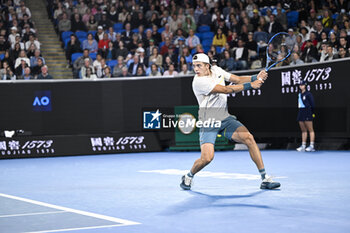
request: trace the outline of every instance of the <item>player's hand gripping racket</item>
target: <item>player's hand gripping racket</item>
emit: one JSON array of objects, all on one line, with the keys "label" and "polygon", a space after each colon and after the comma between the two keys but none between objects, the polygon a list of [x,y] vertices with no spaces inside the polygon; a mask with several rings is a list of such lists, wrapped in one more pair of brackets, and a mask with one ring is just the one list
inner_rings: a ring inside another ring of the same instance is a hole
[{"label": "player's hand gripping racket", "polygon": [[[287,59],[291,54],[293,50],[294,44],[288,43],[286,43],[286,39],[291,36],[288,33],[284,32],[280,32],[271,37],[271,38],[268,43],[266,50],[266,65],[265,70],[266,72],[270,70],[273,67]],[[269,64],[272,63],[271,65]]]}]

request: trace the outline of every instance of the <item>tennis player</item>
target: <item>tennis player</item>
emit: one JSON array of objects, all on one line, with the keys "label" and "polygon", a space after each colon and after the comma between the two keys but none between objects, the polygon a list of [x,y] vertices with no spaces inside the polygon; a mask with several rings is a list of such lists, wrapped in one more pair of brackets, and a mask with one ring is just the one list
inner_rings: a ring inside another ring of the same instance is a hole
[{"label": "tennis player", "polygon": [[[295,150],[302,152],[304,151],[311,152],[315,151],[315,145],[314,147],[315,137],[315,133],[313,128],[314,108],[315,105],[313,96],[310,92],[306,90],[306,83],[305,81],[301,81],[299,85],[300,91],[298,95],[298,106],[299,110],[297,118],[302,134],[302,145]],[[309,131],[310,140],[310,144],[307,148],[306,146],[306,145],[308,133]]]},{"label": "tennis player", "polygon": [[[199,105],[199,120],[221,121],[221,127],[204,127],[200,128],[200,135],[201,157],[195,161],[193,167],[187,174],[182,177],[182,182],[179,186],[186,190],[190,190],[194,175],[201,170],[213,160],[214,156],[214,147],[217,134],[220,134],[232,141],[243,143],[248,147],[250,155],[257,167],[261,175],[262,181],[260,189],[274,189],[280,187],[280,183],[274,181],[266,173],[260,151],[252,135],[245,126],[232,115],[228,114],[227,101],[227,94],[240,92],[244,90],[259,89],[267,78],[267,73],[263,70],[258,75],[248,76],[238,76],[228,73],[221,68],[215,65],[211,66],[209,58],[205,53],[200,53],[193,56],[193,68],[196,74],[193,81],[192,86]],[[225,81],[233,83],[237,85],[231,85],[225,86]]]}]

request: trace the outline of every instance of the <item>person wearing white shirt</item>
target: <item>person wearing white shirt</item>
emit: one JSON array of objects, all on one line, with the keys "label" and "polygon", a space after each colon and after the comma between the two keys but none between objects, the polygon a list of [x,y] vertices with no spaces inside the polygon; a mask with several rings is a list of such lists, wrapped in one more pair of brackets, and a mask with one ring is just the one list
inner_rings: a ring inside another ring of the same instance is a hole
[{"label": "person wearing white shirt", "polygon": [[[261,189],[274,189],[280,187],[280,183],[273,181],[266,173],[264,165],[260,151],[252,135],[244,125],[238,121],[236,117],[228,113],[227,99],[227,95],[231,93],[237,93],[246,90],[255,89],[259,89],[267,78],[267,72],[264,70],[260,71],[259,74],[251,76],[238,76],[227,72],[215,65],[211,65],[209,57],[203,53],[198,53],[193,56],[193,69],[196,75],[193,80],[192,85],[193,91],[197,99],[199,107],[198,117],[198,121],[201,121],[204,127],[200,127],[200,139],[201,157],[195,161],[190,171],[182,177],[182,181],[180,187],[185,190],[190,190],[194,175],[210,163],[214,157],[214,145],[218,134],[221,134],[232,141],[243,143],[248,147],[250,155],[257,167],[262,178]],[[230,82],[237,85],[230,85],[226,86],[225,82]],[[204,126],[208,120],[210,126]]]}]

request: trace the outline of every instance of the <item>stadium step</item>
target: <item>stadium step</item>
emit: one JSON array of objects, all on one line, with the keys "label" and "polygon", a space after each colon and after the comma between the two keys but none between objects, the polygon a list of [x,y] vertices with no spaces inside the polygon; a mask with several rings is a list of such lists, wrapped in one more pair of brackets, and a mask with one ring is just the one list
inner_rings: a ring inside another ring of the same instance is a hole
[{"label": "stadium step", "polygon": [[40,47],[42,55],[45,59],[47,65],[51,76],[56,79],[62,79],[73,78],[72,70],[69,68],[67,68],[67,61],[65,56],[65,52],[62,48],[60,40],[56,33],[53,25],[48,16],[46,9],[46,4],[45,0],[32,0],[26,2],[32,14],[32,20],[34,21],[38,39],[41,43],[41,47]]}]

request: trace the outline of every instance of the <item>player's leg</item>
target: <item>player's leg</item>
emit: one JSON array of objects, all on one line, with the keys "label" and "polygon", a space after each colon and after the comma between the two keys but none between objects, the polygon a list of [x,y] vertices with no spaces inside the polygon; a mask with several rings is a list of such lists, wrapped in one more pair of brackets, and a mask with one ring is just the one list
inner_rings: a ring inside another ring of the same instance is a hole
[{"label": "player's leg", "polygon": [[299,125],[302,133],[302,145],[295,150],[300,151],[305,151],[306,147],[307,137],[307,128],[305,122],[306,121],[299,121]]},{"label": "player's leg", "polygon": [[259,170],[264,168],[264,166],[262,158],[261,153],[257,145],[253,136],[248,130],[245,126],[241,126],[233,133],[232,138],[232,140],[247,145],[250,155],[252,159],[256,165]]},{"label": "player's leg", "polygon": [[182,177],[182,181],[180,185],[182,189],[187,190],[191,189],[192,182],[194,175],[204,168],[207,165],[213,160],[214,156],[214,146],[217,135],[217,133],[219,129],[205,129],[201,128],[200,131],[201,154],[201,157],[195,161],[191,169],[187,174]]},{"label": "player's leg", "polygon": [[241,126],[236,129],[232,135],[232,140],[236,141],[237,142],[244,143],[248,148],[250,155],[252,159],[256,165],[261,175],[262,181],[260,188],[263,189],[274,189],[280,187],[280,183],[278,182],[273,181],[266,173],[265,169],[260,150],[257,145],[253,136],[248,130],[245,126]]},{"label": "player's leg", "polygon": [[191,170],[190,171],[192,175],[194,175],[204,168],[207,165],[213,160],[214,156],[214,145],[211,143],[205,143],[201,145],[201,157],[195,161],[193,166]]},{"label": "player's leg", "polygon": [[305,128],[306,126],[308,133],[309,131],[310,141],[310,146],[305,149],[305,150],[310,152],[311,151],[315,151],[314,146],[315,139],[315,135],[313,127],[313,122],[311,121],[306,121],[304,122],[305,124]]}]

